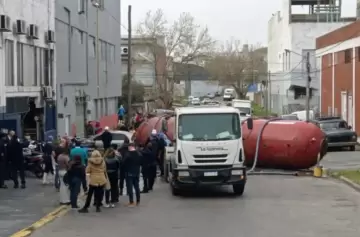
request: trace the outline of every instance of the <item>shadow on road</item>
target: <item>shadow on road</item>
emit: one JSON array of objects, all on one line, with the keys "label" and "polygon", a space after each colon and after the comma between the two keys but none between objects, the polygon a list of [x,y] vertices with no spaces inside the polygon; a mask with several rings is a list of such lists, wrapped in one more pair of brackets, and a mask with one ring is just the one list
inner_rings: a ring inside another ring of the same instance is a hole
[{"label": "shadow on road", "polygon": [[225,187],[203,187],[199,188],[190,190],[183,190],[181,196],[179,197],[188,199],[205,198],[237,198],[238,196],[233,193],[231,188]]}]

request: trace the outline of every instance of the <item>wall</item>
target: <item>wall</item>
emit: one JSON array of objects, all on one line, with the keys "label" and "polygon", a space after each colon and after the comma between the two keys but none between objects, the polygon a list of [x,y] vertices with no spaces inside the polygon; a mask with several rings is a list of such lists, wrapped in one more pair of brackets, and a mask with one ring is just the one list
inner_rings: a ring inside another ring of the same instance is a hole
[{"label": "wall", "polygon": [[[64,116],[71,115],[71,123],[73,126],[83,113],[78,111],[81,107],[74,96],[80,91],[85,93],[91,105],[88,109],[89,114],[87,116],[87,120],[97,120],[101,119],[105,116],[110,116],[117,111],[117,97],[121,96],[121,70],[120,47],[120,1],[114,0],[110,0],[102,1],[105,3],[104,8],[99,10],[99,38],[100,42],[99,47],[100,64],[99,95],[98,94],[97,71],[96,48],[96,8],[92,5],[90,1],[85,1],[85,8],[83,13],[79,12],[79,8],[78,1],[70,0],[56,1],[56,25],[57,39],[56,48],[58,52],[56,56],[58,85],[57,90],[59,94],[58,107],[58,113],[62,113]],[[65,133],[65,119],[58,119],[58,129],[60,133]],[[79,135],[79,131],[83,132],[81,128],[77,127],[77,135]]]},{"label": "wall", "polygon": [[[44,83],[44,75],[46,73],[44,66],[44,61],[39,61],[39,55],[37,60],[35,60],[35,52],[34,47],[37,47],[37,55],[41,52],[44,57],[44,49],[49,47],[45,40],[45,35],[48,30],[54,30],[54,16],[55,0],[29,0],[25,1],[21,0],[12,0],[10,1],[2,1],[0,8],[0,14],[5,14],[11,17],[12,24],[16,23],[16,20],[25,20],[27,28],[31,24],[35,24],[38,26],[39,34],[39,39],[34,40],[30,40],[24,35],[18,35],[8,32],[0,33],[0,103],[0,108],[6,105],[6,101],[5,97],[28,97],[40,97],[40,85]],[[10,62],[5,51],[6,40],[11,40],[13,43],[13,66],[13,83],[8,83],[11,73],[5,67],[5,61]],[[23,54],[23,68],[18,65],[17,55],[18,51],[17,43],[21,43],[25,44]],[[21,68],[24,77],[22,78],[24,87],[18,84],[18,72]],[[53,82],[55,85],[55,76],[53,76]],[[55,46],[50,45],[50,49]],[[37,66],[35,72],[35,64]],[[43,78],[39,78],[41,74]],[[6,83],[8,86],[4,87]]]}]

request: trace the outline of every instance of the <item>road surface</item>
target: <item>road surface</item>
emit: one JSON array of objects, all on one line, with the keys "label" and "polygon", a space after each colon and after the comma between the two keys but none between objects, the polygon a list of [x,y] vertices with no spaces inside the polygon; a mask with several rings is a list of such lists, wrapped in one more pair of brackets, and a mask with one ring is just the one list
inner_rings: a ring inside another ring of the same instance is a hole
[{"label": "road surface", "polygon": [[[136,236],[157,237],[163,237],[167,236],[176,237],[192,236],[201,237],[216,237],[220,236],[233,237],[245,236],[250,237],[343,237],[351,237],[358,236],[360,232],[360,195],[350,188],[336,181],[308,177],[266,176],[251,176],[244,197],[237,198],[223,190],[217,191],[200,190],[196,193],[182,197],[172,197],[167,184],[157,184],[155,192],[143,196],[141,206],[134,208],[120,206],[113,209],[104,209],[102,213],[95,213],[93,209],[87,214],[80,214],[75,211],[70,211],[67,215],[56,220],[34,233],[31,237],[59,237],[68,236],[87,237],[110,236],[132,237]],[[126,198],[122,197],[122,202],[126,203]]]},{"label": "road surface", "polygon": [[352,151],[354,152],[348,151],[339,151],[335,152],[328,152],[321,163],[324,167],[330,169],[334,170],[341,169],[360,169],[360,151]]},{"label": "road surface", "polygon": [[16,232],[32,224],[38,220],[58,206],[58,195],[53,186],[43,186],[40,179],[30,178],[27,181],[27,189],[13,189],[13,183],[10,181],[7,182],[9,189],[0,189],[0,237],[7,237]]}]

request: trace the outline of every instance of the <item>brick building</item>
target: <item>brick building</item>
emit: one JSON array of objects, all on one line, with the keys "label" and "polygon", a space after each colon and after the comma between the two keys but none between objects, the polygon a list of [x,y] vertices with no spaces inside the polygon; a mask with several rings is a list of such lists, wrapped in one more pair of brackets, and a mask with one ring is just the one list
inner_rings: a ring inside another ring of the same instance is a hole
[{"label": "brick building", "polygon": [[347,121],[350,126],[360,135],[360,113],[355,113],[360,110],[360,82],[355,78],[360,78],[360,20],[353,23],[333,31],[316,39],[316,54],[319,58],[320,66],[320,93],[321,97],[320,106],[321,115],[333,115],[340,116]]}]

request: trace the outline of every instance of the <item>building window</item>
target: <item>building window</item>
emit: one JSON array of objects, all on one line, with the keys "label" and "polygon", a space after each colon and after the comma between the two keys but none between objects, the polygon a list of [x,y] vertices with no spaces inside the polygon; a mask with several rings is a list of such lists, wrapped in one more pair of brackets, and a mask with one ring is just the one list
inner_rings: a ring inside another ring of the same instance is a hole
[{"label": "building window", "polygon": [[351,62],[351,49],[346,49],[344,52],[345,62],[346,64]]},{"label": "building window", "polygon": [[14,86],[14,42],[11,40],[5,40],[5,85],[8,86]]},{"label": "building window", "polygon": [[328,66],[332,66],[332,54],[330,54],[332,53],[328,54]]},{"label": "building window", "polygon": [[53,86],[53,68],[54,50],[52,49],[46,49],[43,51],[44,57],[44,84],[42,85],[47,86]]},{"label": "building window", "polygon": [[107,45],[108,49],[107,57],[108,57],[107,61],[113,63],[115,63],[115,46],[111,44],[109,44]]},{"label": "building window", "polygon": [[73,28],[74,36],[77,40],[78,42],[78,44],[83,44],[84,42],[84,32],[76,28]]},{"label": "building window", "polygon": [[106,42],[102,41],[100,41],[100,46],[101,46],[100,50],[101,60],[106,61],[106,46],[107,46]]},{"label": "building window", "polygon": [[38,57],[39,57],[38,53],[38,49],[37,47],[33,47],[33,52],[34,60],[33,58],[34,66],[34,77],[33,86],[37,86],[38,80]]},{"label": "building window", "polygon": [[24,86],[24,76],[23,72],[24,66],[24,53],[23,48],[24,50],[23,44],[19,42],[18,41],[16,46],[17,48],[17,82],[17,86]]},{"label": "building window", "polygon": [[338,63],[338,53],[336,52],[333,53],[334,57],[334,59],[333,62],[334,60],[333,65],[339,64]]},{"label": "building window", "polygon": [[36,61],[34,61],[34,46],[32,45],[26,44],[22,44],[22,56],[23,60],[22,63],[23,63],[22,67],[23,73],[22,71],[23,80],[22,78],[23,84],[23,86],[34,86],[36,80],[35,75],[35,67]]},{"label": "building window", "polygon": [[95,37],[89,35],[88,40],[88,49],[89,57],[94,58],[96,57],[96,49],[95,51],[96,44]]},{"label": "building window", "polygon": [[37,68],[36,72],[37,76],[36,80],[37,80],[38,85],[43,85],[44,81],[44,49],[42,48],[36,47],[37,56],[37,60],[36,64]]},{"label": "building window", "polygon": [[71,26],[71,13],[69,9],[68,8],[64,8],[67,15],[67,21],[68,19],[67,26],[67,34],[68,54],[68,71],[71,72],[71,46],[72,36],[73,30]]},{"label": "building window", "polygon": [[360,47],[358,47],[357,50],[357,58],[360,63]]}]

